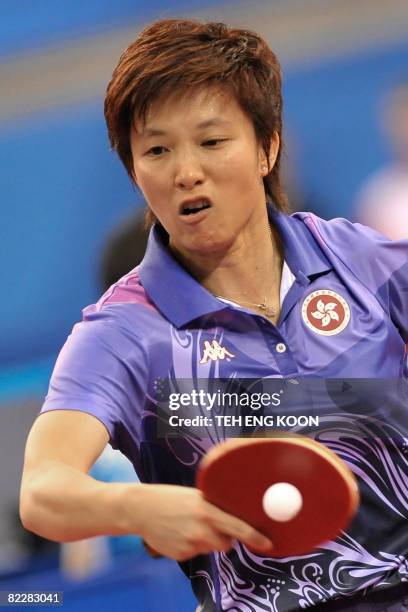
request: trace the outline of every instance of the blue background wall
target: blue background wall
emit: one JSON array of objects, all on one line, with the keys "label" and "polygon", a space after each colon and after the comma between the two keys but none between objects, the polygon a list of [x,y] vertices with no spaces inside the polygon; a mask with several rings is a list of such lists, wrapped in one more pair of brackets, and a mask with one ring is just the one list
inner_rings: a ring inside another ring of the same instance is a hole
[{"label": "blue background wall", "polygon": [[[70,38],[78,38],[105,31],[134,22],[139,22],[141,18],[148,20],[167,17],[177,11],[193,10],[203,5],[202,0],[178,0],[170,4],[165,0],[151,0],[147,3],[143,0],[90,0],[83,2],[73,0],[2,0],[1,7],[0,36],[0,52],[3,56],[40,48],[49,43],[59,43]],[[206,0],[205,6],[211,6],[219,3],[214,0]]]},{"label": "blue background wall", "polygon": [[379,102],[385,93],[406,76],[405,69],[408,65],[408,36],[407,43],[392,45],[386,49],[365,51],[331,61],[322,60],[317,64],[287,71],[285,81],[286,123],[296,136],[300,146],[300,164],[298,170],[302,177],[305,190],[315,196],[322,213],[329,218],[337,216],[353,217],[353,205],[357,191],[366,177],[388,160],[390,154],[381,132],[378,128]]}]

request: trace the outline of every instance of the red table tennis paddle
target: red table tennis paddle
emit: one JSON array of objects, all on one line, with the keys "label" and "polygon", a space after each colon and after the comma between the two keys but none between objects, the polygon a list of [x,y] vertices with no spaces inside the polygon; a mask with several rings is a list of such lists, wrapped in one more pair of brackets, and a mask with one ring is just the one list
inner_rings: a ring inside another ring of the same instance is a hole
[{"label": "red table tennis paddle", "polygon": [[355,477],[346,464],[333,452],[323,445],[309,438],[300,436],[287,437],[230,439],[211,448],[202,460],[197,475],[197,485],[208,501],[225,511],[240,518],[271,539],[274,546],[273,557],[283,557],[308,553],[325,541],[333,539],[348,525],[359,505],[359,493]]}]

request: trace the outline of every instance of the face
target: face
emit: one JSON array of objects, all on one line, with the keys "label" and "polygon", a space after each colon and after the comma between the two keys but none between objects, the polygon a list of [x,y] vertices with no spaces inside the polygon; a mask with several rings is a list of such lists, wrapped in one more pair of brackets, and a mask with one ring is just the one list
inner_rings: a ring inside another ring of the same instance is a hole
[{"label": "face", "polygon": [[[188,257],[195,253],[203,255],[228,250],[240,236],[249,235],[265,217],[265,195],[262,177],[268,173],[266,157],[261,145],[257,142],[252,122],[232,96],[218,88],[194,90],[182,96],[176,93],[153,104],[146,117],[145,124],[137,120],[132,130],[131,141],[135,179],[149,206],[169,235],[171,247]],[[276,158],[279,144],[277,135],[272,144],[270,160],[272,166]]]}]

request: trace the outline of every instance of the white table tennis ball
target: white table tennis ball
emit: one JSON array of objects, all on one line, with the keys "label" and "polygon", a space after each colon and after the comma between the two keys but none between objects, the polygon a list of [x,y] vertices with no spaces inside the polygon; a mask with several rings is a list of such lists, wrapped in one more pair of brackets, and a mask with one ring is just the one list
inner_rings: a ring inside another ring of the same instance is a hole
[{"label": "white table tennis ball", "polygon": [[300,511],[303,503],[302,496],[299,490],[292,484],[284,482],[276,483],[267,488],[263,496],[262,504],[265,512],[271,519],[280,522],[286,522],[294,518]]}]

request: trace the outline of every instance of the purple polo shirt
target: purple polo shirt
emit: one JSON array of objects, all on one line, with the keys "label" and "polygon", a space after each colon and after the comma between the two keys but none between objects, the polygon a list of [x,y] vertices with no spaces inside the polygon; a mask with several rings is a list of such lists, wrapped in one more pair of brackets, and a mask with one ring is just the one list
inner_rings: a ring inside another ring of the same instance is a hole
[{"label": "purple polo shirt", "polygon": [[[119,449],[132,461],[141,481],[194,485],[197,466],[208,445],[198,443],[195,436],[180,436],[176,442],[157,438],[157,381],[164,379],[176,384],[179,380],[248,379],[318,377],[322,379],[407,379],[406,343],[408,339],[408,241],[392,242],[366,227],[339,218],[328,222],[308,213],[280,215],[269,207],[269,217],[279,231],[284,247],[284,257],[295,279],[283,302],[280,318],[276,326],[250,310],[220,301],[199,284],[174,258],[166,245],[166,234],[157,226],[152,229],[144,262],[111,287],[97,303],[84,309],[82,322],[75,325],[57,360],[42,412],[58,409],[85,411],[99,419],[107,428],[112,446]],[[382,588],[408,580],[406,520],[408,516],[406,439],[395,425],[392,436],[393,454],[370,445],[365,448],[343,444],[339,436],[334,443],[324,439],[351,467],[359,479],[363,504],[350,530],[307,555],[285,559],[265,559],[254,554],[237,542],[232,552],[200,556],[181,564],[204,610],[286,611],[377,587]]]}]

